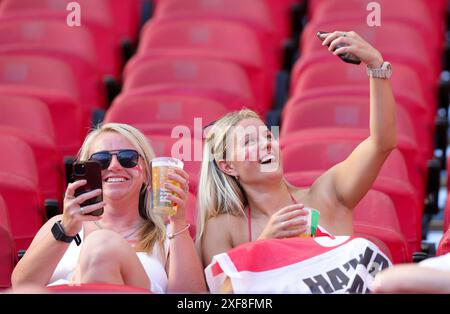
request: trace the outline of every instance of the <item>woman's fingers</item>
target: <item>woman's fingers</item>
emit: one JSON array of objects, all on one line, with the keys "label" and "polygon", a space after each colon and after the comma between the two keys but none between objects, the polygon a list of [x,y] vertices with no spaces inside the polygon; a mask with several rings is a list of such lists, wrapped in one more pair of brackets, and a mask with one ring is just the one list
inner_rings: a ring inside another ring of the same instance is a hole
[{"label": "woman's fingers", "polygon": [[170,194],[166,197],[173,202],[179,207],[184,207],[186,203],[186,201],[181,198],[180,198],[177,196]]},{"label": "woman's fingers", "polygon": [[295,237],[299,236],[307,231],[306,225],[302,227],[295,228],[288,230],[284,230],[280,232],[280,236],[283,238]]},{"label": "woman's fingers", "polygon": [[335,51],[338,45],[349,46],[351,43],[351,39],[347,37],[339,37],[334,40],[333,40],[329,46],[328,50],[331,51]]},{"label": "woman's fingers", "polygon": [[289,212],[297,210],[302,209],[304,208],[304,204],[294,204],[285,207],[279,210],[276,214],[279,216],[283,215]]},{"label": "woman's fingers", "polygon": [[334,40],[339,37],[343,36],[346,33],[342,31],[336,31],[331,33],[325,34],[323,34],[327,36],[326,37],[322,43],[322,45],[326,45],[328,46]]},{"label": "woman's fingers", "polygon": [[184,197],[182,196],[186,196],[187,192],[187,191],[171,183],[165,183],[164,186],[166,189],[170,191],[175,193],[182,198]]},{"label": "woman's fingers", "polygon": [[303,217],[299,217],[301,218],[296,218],[281,222],[283,229],[290,229],[302,227],[307,225],[307,219]]},{"label": "woman's fingers", "polygon": [[87,180],[79,180],[72,183],[69,183],[67,189],[66,188],[65,198],[69,199],[74,198],[75,190],[80,187],[86,184],[87,184]]},{"label": "woman's fingers", "polygon": [[344,47],[342,47],[337,49],[332,53],[335,55],[340,55],[345,53],[350,52],[351,48],[348,46]]},{"label": "woman's fingers", "polygon": [[177,168],[175,168],[174,170],[174,174],[175,173],[179,175],[185,179],[186,180],[190,179],[189,178],[189,175],[185,170]]},{"label": "woman's fingers", "polygon": [[81,204],[86,201],[90,199],[98,196],[102,194],[102,190],[101,189],[97,189],[92,191],[84,193],[75,198],[74,201],[76,203]]},{"label": "woman's fingers", "polygon": [[105,202],[99,202],[94,204],[81,207],[80,208],[80,214],[85,215],[86,215],[93,216],[88,214],[92,212],[99,209],[100,209],[107,205],[106,204]]},{"label": "woman's fingers", "polygon": [[287,221],[300,216],[307,216],[309,213],[310,212],[302,207],[278,216],[279,221]]},{"label": "woman's fingers", "polygon": [[187,173],[182,174],[184,171],[180,169],[175,169],[181,171],[183,172],[172,173],[169,173],[168,175],[169,179],[171,179],[179,183],[182,188],[184,191],[188,191],[189,189],[189,184],[188,177]]}]

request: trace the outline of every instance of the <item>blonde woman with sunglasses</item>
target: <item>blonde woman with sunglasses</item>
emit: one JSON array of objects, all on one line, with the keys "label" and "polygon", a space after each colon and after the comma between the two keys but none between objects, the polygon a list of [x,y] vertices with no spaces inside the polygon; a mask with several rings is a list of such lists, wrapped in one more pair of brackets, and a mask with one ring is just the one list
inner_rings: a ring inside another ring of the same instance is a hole
[{"label": "blonde woman with sunglasses", "polygon": [[[48,285],[85,283],[99,283],[131,286],[146,289],[154,293],[175,292],[202,292],[206,290],[201,264],[188,230],[188,225],[185,218],[185,211],[188,195],[188,173],[178,169],[169,176],[178,183],[179,187],[169,183],[166,188],[177,194],[169,196],[178,208],[177,213],[169,218],[167,229],[162,218],[152,212],[149,191],[151,180],[151,169],[150,162],[155,155],[145,136],[135,128],[124,124],[109,123],[91,132],[86,138],[79,152],[78,161],[95,160],[101,165],[102,189],[87,192],[76,197],[75,190],[87,183],[84,179],[69,184],[65,193],[63,213],[52,218],[40,229],[27,251],[14,270],[12,277],[13,289],[22,285],[32,285],[44,287]],[[82,202],[103,194],[103,202],[81,207]],[[101,208],[105,209],[101,216],[90,215]]]}]

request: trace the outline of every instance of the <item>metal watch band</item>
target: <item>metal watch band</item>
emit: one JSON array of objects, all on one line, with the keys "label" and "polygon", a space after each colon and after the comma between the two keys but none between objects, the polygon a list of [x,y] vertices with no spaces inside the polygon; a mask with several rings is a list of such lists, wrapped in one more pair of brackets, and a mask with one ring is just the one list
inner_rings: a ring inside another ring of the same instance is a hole
[{"label": "metal watch band", "polygon": [[370,77],[385,79],[389,79],[391,77],[392,73],[391,64],[385,61],[381,66],[380,68],[369,68],[367,65],[367,75]]}]

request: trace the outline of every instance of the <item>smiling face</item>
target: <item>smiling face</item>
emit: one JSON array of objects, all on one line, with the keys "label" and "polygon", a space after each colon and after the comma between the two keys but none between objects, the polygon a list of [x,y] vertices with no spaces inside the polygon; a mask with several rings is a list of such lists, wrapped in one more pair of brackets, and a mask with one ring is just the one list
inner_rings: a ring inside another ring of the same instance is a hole
[{"label": "smiling face", "polygon": [[233,176],[239,176],[239,180],[242,184],[249,183],[256,183],[282,177],[282,171],[279,144],[270,131],[260,119],[249,118],[241,121],[235,126],[229,134],[226,145],[226,160],[219,162],[221,169],[225,172]]},{"label": "smiling face", "polygon": [[[118,160],[116,155],[113,155],[110,163],[107,169],[102,170],[103,190],[103,196],[105,200],[127,200],[134,201],[138,200],[140,190],[145,181],[146,176],[143,164],[143,158],[140,157],[137,166],[130,168],[126,168],[122,167]],[[138,150],[130,142],[129,140],[122,135],[116,132],[103,132],[96,137],[92,143],[89,150],[89,156],[97,152],[104,151],[114,151],[126,149]]]}]

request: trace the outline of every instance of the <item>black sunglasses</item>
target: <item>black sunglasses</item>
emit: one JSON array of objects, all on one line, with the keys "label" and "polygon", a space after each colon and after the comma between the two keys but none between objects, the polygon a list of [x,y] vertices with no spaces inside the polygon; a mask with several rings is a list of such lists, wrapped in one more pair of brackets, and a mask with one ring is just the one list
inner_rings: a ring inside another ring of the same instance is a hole
[{"label": "black sunglasses", "polygon": [[102,151],[95,153],[90,156],[89,160],[96,161],[100,164],[102,171],[108,168],[111,162],[113,155],[116,155],[117,159],[122,167],[127,168],[131,168],[135,167],[138,163],[139,158],[139,154],[136,150],[129,149],[110,151]]}]

